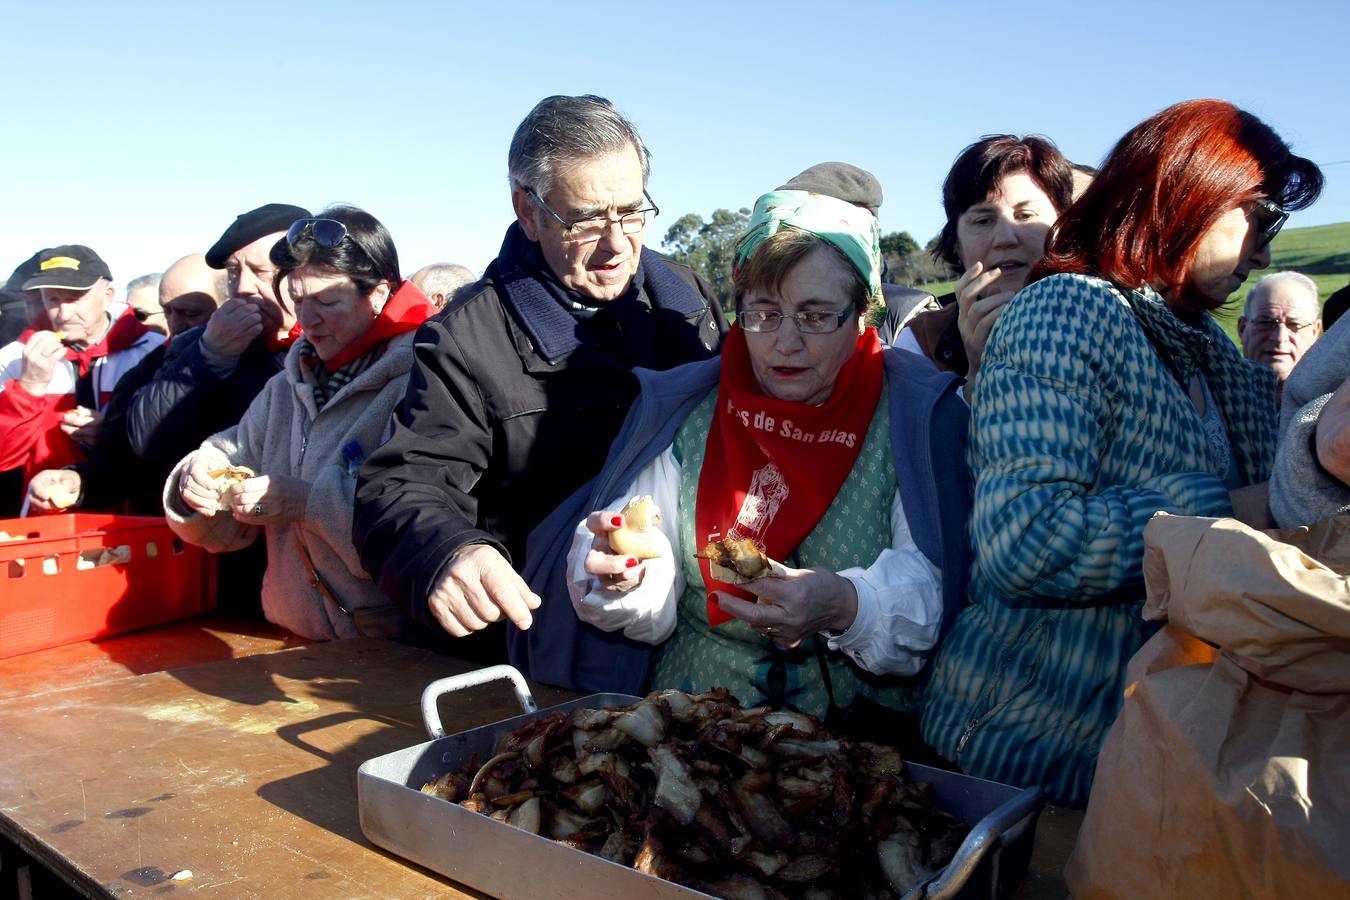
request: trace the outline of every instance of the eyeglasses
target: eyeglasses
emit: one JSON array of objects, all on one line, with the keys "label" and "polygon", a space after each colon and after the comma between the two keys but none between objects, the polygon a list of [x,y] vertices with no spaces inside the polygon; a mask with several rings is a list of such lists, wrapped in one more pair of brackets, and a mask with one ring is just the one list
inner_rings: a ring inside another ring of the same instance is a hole
[{"label": "eyeglasses", "polygon": [[1252,216],[1259,230],[1255,249],[1259,251],[1270,244],[1288,219],[1289,214],[1274,203],[1264,198],[1253,200]]},{"label": "eyeglasses", "polygon": [[165,315],[163,311],[153,311],[140,308],[132,308],[132,314],[138,321],[143,322],[155,317],[161,317]]},{"label": "eyeglasses", "polygon": [[294,248],[295,244],[307,233],[311,234],[315,243],[324,248],[334,248],[349,236],[347,227],[339,221],[325,218],[304,218],[295,221],[287,231],[286,240],[289,247]]},{"label": "eyeglasses", "polygon": [[1299,321],[1282,318],[1255,318],[1249,321],[1251,326],[1265,331],[1271,331],[1282,325],[1292,334],[1297,334],[1314,324],[1316,320],[1306,321]]},{"label": "eyeglasses", "polygon": [[659,215],[659,209],[644,189],[643,195],[650,206],[636,210],[623,212],[615,219],[604,217],[593,217],[568,222],[552,210],[534,190],[530,189],[528,193],[532,200],[561,226],[569,240],[576,243],[586,243],[596,241],[603,237],[611,226],[617,223],[624,234],[632,234],[642,231],[649,215],[653,217]]},{"label": "eyeglasses", "polygon": [[853,316],[855,310],[851,307],[841,312],[804,311],[793,314],[785,314],[777,311],[743,310],[738,312],[736,321],[746,333],[764,333],[777,331],[784,319],[794,320],[798,331],[803,334],[821,334],[834,332]]}]

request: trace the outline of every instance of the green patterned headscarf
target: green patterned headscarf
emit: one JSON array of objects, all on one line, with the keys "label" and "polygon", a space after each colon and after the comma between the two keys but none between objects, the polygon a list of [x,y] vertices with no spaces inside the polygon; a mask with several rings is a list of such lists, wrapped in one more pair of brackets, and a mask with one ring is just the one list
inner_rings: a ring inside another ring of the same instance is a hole
[{"label": "green patterned headscarf", "polygon": [[763,195],[756,202],[747,231],[739,239],[736,250],[733,274],[738,277],[745,264],[763,241],[783,228],[790,228],[810,233],[841,250],[868,285],[873,302],[881,301],[881,258],[879,246],[879,228],[876,218],[869,212],[851,204],[823,194],[792,190],[776,190]]}]

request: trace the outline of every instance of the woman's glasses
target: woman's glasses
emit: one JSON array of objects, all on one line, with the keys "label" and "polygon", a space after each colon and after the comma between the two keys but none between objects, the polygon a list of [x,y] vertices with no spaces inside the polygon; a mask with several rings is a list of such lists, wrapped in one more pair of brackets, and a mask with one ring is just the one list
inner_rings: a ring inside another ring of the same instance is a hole
[{"label": "woman's glasses", "polygon": [[294,222],[287,231],[286,238],[288,246],[292,248],[308,233],[320,247],[333,248],[349,237],[347,227],[339,221],[325,218],[304,218]]},{"label": "woman's glasses", "polygon": [[1252,215],[1258,230],[1256,249],[1259,251],[1270,244],[1288,219],[1289,214],[1269,200],[1262,198],[1253,201]]},{"label": "woman's glasses", "polygon": [[804,311],[793,314],[785,314],[777,311],[743,310],[738,313],[736,321],[744,331],[751,333],[763,333],[777,331],[784,319],[790,319],[794,321],[799,332],[805,334],[821,334],[835,332],[852,316],[855,310],[851,307],[841,312]]}]

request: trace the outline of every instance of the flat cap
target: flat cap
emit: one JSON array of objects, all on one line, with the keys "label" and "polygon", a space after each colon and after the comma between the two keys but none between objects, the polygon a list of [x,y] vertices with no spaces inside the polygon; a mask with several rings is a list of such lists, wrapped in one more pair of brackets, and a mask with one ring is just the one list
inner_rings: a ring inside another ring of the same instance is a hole
[{"label": "flat cap", "polygon": [[877,217],[883,201],[882,187],[877,179],[870,172],[845,162],[831,161],[813,165],[777,189],[806,191],[826,195],[865,209]]}]

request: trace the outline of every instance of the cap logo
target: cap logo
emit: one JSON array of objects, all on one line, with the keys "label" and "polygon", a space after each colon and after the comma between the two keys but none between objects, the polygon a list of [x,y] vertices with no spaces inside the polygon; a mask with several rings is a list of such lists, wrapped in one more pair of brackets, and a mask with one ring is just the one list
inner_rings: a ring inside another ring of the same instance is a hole
[{"label": "cap logo", "polygon": [[55,268],[67,268],[77,270],[80,268],[80,261],[71,257],[57,256],[40,262],[40,271],[46,271]]}]

